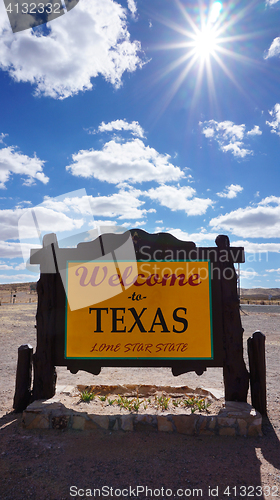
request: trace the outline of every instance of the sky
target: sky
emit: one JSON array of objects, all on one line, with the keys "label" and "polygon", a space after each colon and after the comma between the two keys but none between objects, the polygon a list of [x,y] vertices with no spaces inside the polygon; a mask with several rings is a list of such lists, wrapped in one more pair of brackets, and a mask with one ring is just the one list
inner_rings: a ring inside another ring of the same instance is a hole
[{"label": "sky", "polygon": [[241,266],[241,284],[243,288],[280,286],[280,0],[251,1],[122,0],[80,0],[76,7],[45,25],[15,33],[11,29],[3,0],[0,1],[0,283],[37,281],[38,273],[24,264],[31,248],[39,248],[41,240],[32,240],[28,219],[33,207],[38,217],[41,235],[55,232],[60,242],[71,234],[80,235],[100,227],[140,228],[150,233],[167,232],[182,240],[193,241],[199,246],[214,246],[217,235],[228,234],[232,246],[244,246],[247,260]]}]

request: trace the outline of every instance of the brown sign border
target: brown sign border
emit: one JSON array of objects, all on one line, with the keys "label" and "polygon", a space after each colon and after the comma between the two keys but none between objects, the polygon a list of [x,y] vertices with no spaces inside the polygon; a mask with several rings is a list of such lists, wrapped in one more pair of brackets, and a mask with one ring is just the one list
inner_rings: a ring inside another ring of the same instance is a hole
[{"label": "brown sign border", "polygon": [[[74,249],[59,248],[55,234],[44,236],[42,250],[31,250],[30,264],[40,264],[40,278],[37,288],[38,293],[37,326],[37,348],[34,357],[34,399],[49,398],[55,394],[56,366],[66,366],[73,373],[82,370],[98,375],[103,366],[154,367],[171,366],[173,375],[177,375],[191,371],[201,374],[209,367],[223,367],[226,400],[247,401],[249,377],[243,358],[243,331],[240,317],[236,275],[234,264],[244,262],[244,247],[230,247],[228,236],[220,235],[216,238],[216,247],[196,247],[195,243],[182,241],[167,233],[151,234],[139,229],[133,229],[123,234],[106,234],[91,242],[81,243]],[[66,297],[59,270],[65,268],[66,260],[92,260],[101,256],[103,246],[111,246],[113,250],[119,247],[131,234],[137,260],[143,261],[143,249],[148,247],[151,255],[156,251],[164,252],[171,251],[175,252],[184,251],[187,259],[194,260],[209,260],[211,269],[212,311],[214,360],[118,359],[86,360],[72,360],[64,358],[65,336],[65,303]]]}]

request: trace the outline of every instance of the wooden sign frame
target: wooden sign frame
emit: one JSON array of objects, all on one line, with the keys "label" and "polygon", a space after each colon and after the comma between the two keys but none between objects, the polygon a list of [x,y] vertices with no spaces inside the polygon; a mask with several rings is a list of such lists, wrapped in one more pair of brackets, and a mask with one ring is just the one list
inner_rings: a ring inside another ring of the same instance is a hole
[{"label": "wooden sign frame", "polygon": [[[197,247],[194,242],[181,241],[167,233],[151,234],[139,229],[133,229],[123,234],[105,234],[91,242],[77,244],[77,248],[59,248],[55,234],[45,235],[42,250],[31,250],[30,264],[40,264],[40,277],[37,287],[38,296],[37,323],[37,348],[33,358],[34,374],[33,395],[34,399],[50,398],[55,394],[56,374],[56,366],[66,366],[73,373],[83,370],[98,375],[103,366],[148,367],[171,367],[174,376],[191,371],[201,374],[209,367],[223,367],[226,400],[247,401],[249,377],[243,357],[243,331],[241,323],[237,290],[237,279],[234,263],[244,263],[244,249],[240,247],[230,247],[228,236],[221,235],[216,238],[216,247]],[[65,323],[66,295],[61,276],[61,271],[66,269],[68,261],[91,261],[102,257],[105,248],[114,251],[122,245],[131,235],[137,261],[144,262],[155,255],[162,257],[162,261],[168,263],[168,257],[171,253],[179,263],[183,254],[184,260],[197,261],[209,261],[211,276],[213,347],[213,359],[158,359],[154,358],[142,359],[109,358],[97,359],[65,359]]]}]

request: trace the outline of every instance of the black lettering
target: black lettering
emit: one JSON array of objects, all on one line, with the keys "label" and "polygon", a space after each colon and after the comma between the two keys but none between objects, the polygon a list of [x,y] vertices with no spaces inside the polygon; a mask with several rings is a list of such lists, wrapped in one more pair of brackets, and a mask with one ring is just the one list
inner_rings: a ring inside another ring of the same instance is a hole
[{"label": "black lettering", "polygon": [[119,318],[117,316],[117,311],[123,311],[125,314],[125,308],[111,308],[112,312],[112,333],[118,333],[116,332],[122,333],[126,332],[126,326],[124,329],[120,330],[117,329],[117,322],[120,321],[121,321],[122,325],[124,322],[124,316],[123,316]]},{"label": "black lettering", "polygon": [[137,323],[137,325],[139,329],[142,333],[145,333],[146,331],[141,321],[140,322],[140,318],[146,309],[147,308],[143,308],[140,314],[138,316],[137,310],[136,312],[135,308],[130,308],[127,310],[131,311],[132,314],[135,320],[134,324],[128,332],[131,333]]},{"label": "black lettering", "polygon": [[108,308],[89,308],[89,314],[91,314],[91,311],[96,311],[96,328],[95,333],[103,333],[103,331],[101,328],[101,311],[106,311],[107,315],[108,313]]},{"label": "black lettering", "polygon": [[179,317],[176,313],[180,310],[184,311],[185,315],[187,314],[187,309],[182,307],[177,307],[173,312],[173,319],[177,322],[179,322],[183,324],[183,329],[179,330],[176,329],[174,325],[173,328],[173,332],[178,333],[182,333],[186,331],[188,327],[188,322],[186,318]]},{"label": "black lettering", "polygon": [[[167,326],[162,312],[160,308],[158,308],[155,316],[150,330],[148,331],[150,332],[154,332],[153,328],[154,328],[155,325],[161,325],[162,327],[162,332],[164,332],[168,333],[169,331]],[[157,317],[159,318],[159,322],[156,322]]]}]

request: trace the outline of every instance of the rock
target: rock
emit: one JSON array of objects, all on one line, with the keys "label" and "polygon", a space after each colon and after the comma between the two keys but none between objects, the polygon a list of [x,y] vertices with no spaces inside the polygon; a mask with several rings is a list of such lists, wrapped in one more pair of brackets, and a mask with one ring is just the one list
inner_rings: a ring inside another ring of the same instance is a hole
[{"label": "rock", "polygon": [[156,431],[157,429],[157,419],[156,415],[136,415],[136,416],[134,420],[134,429],[138,431]]},{"label": "rock", "polygon": [[73,415],[72,424],[72,429],[77,430],[83,430],[85,429],[85,425],[86,417],[85,415]]},{"label": "rock", "polygon": [[199,416],[194,414],[190,415],[174,415],[173,414],[172,419],[175,425],[177,432],[183,434],[192,435],[196,434],[196,425],[199,418]]},{"label": "rock", "polygon": [[121,416],[121,429],[125,431],[133,431],[133,415],[129,414],[131,415],[125,415]]},{"label": "rock", "polygon": [[90,420],[96,424],[98,428],[99,427],[104,429],[108,429],[109,427],[109,416],[107,415],[101,415],[89,414],[88,416]]},{"label": "rock", "polygon": [[236,434],[236,429],[232,427],[223,427],[219,429],[219,435],[222,436],[235,436]]},{"label": "rock", "polygon": [[169,416],[158,415],[157,417],[158,431],[167,432],[173,432],[174,429],[173,428],[172,422],[173,421],[169,420]]}]

